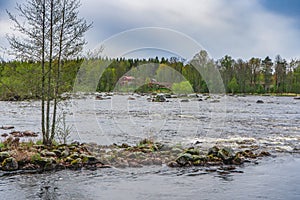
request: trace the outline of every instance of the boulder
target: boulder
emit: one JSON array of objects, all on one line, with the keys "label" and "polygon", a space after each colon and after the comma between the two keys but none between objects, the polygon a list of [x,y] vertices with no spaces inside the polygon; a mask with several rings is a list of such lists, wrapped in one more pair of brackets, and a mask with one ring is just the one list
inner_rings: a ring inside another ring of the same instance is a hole
[{"label": "boulder", "polygon": [[7,137],[9,135],[6,133],[1,134],[2,137]]},{"label": "boulder", "polygon": [[188,153],[184,153],[184,154],[179,155],[176,159],[175,161],[181,166],[187,166],[191,165],[192,160],[193,162],[193,157],[192,155]]},{"label": "boulder", "polygon": [[192,148],[190,148],[186,150],[185,153],[188,153],[192,155],[199,155],[200,153],[198,149]]},{"label": "boulder", "polygon": [[63,150],[61,153],[61,157],[68,157],[70,154],[69,150],[67,149]]},{"label": "boulder", "polygon": [[169,161],[171,162],[167,163],[167,166],[172,167],[180,167],[180,166],[177,162],[173,161]]},{"label": "boulder", "polygon": [[74,160],[70,163],[72,167],[77,168],[81,168],[82,166],[82,159],[80,158],[78,158]]},{"label": "boulder", "polygon": [[261,104],[265,103],[264,102],[263,100],[257,100],[256,103]]},{"label": "boulder", "polygon": [[10,157],[10,154],[8,152],[4,151],[5,152],[0,152],[0,162],[4,161],[5,159]]},{"label": "boulder", "polygon": [[215,147],[209,148],[208,153],[208,155],[217,156],[218,155],[218,151],[220,150],[217,146],[213,146]]},{"label": "boulder", "polygon": [[56,157],[56,154],[53,152],[49,151],[45,149],[46,150],[41,151],[41,155],[45,157]]},{"label": "boulder", "polygon": [[189,102],[189,99],[183,99],[179,102]]},{"label": "boulder", "polygon": [[18,163],[15,158],[11,157],[7,158],[2,162],[1,167],[2,165],[2,170],[7,171],[12,171],[17,170],[19,166],[18,167]]},{"label": "boulder", "polygon": [[26,130],[28,131],[24,131],[23,134],[22,132],[23,136],[28,137],[37,137],[38,135],[38,134],[32,131]]},{"label": "boulder", "polygon": [[234,154],[233,150],[232,149],[228,147],[226,147],[222,148],[222,149],[218,151],[217,156],[218,157],[222,159],[225,164],[229,164],[233,159],[235,155]]}]

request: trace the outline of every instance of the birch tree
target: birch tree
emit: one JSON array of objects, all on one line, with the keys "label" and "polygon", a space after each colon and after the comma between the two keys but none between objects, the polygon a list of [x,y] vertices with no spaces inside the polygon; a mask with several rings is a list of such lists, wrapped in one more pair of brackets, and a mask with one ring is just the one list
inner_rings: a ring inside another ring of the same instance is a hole
[{"label": "birch tree", "polygon": [[[10,45],[9,54],[13,55],[18,59],[26,61],[32,61],[40,63],[42,71],[39,75],[41,79],[41,126],[43,137],[43,143],[46,145],[52,145],[55,134],[57,115],[57,107],[59,100],[60,88],[62,83],[60,75],[63,64],[65,60],[73,58],[79,55],[83,47],[86,43],[83,36],[86,31],[91,28],[91,24],[86,22],[84,19],[78,17],[78,12],[80,5],[80,0],[28,0],[23,4],[17,4],[16,8],[17,16],[7,10],[7,13],[14,24],[14,28],[19,34],[6,35]],[[50,105],[53,100],[53,106]]]}]

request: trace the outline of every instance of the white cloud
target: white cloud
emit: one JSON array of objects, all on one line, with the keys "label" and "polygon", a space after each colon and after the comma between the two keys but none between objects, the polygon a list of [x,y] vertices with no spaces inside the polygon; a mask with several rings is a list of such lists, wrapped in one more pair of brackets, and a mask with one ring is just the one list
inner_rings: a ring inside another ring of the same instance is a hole
[{"label": "white cloud", "polygon": [[300,39],[299,40],[300,31],[295,28],[293,19],[292,19],[269,12],[260,5],[258,0],[245,0],[241,1],[225,0],[192,0],[188,1],[176,0],[165,1],[155,0],[134,0],[128,1],[122,0],[112,1],[84,0],[82,10],[82,15],[94,21],[94,28],[86,35],[90,37],[90,43],[89,47],[92,48],[94,43],[98,43],[112,35],[128,29],[140,27],[154,26],[173,29],[189,35],[205,47],[211,54],[214,58],[220,58],[226,54],[247,59],[253,56],[263,57],[268,55],[273,57],[277,54],[281,54],[284,57],[288,58],[300,55],[299,49]]}]

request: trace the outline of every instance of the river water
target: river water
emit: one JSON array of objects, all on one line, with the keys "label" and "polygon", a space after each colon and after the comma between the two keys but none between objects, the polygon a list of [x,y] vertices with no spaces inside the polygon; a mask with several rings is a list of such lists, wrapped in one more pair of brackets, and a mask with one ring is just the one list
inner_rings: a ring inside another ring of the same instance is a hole
[{"label": "river water", "polygon": [[[100,144],[125,143],[133,144],[143,138],[151,138],[160,142],[173,144],[192,145],[197,141],[197,145],[206,149],[216,144],[230,146],[235,150],[247,145],[271,152],[274,157],[267,157],[259,160],[254,164],[248,164],[237,168],[235,173],[225,174],[217,172],[208,172],[202,168],[191,168],[175,169],[164,166],[149,166],[141,168],[112,169],[101,169],[94,171],[85,170],[77,171],[63,171],[40,174],[25,174],[0,177],[0,199],[242,199],[300,199],[300,153],[300,101],[290,97],[252,96],[222,96],[179,98],[169,99],[169,102],[160,103],[147,101],[147,96],[134,95],[118,95],[110,96],[103,100],[95,100],[95,95],[84,95],[61,104],[61,113],[65,113],[66,123],[72,130],[69,141],[75,140],[88,143],[93,142]],[[16,130],[32,130],[40,133],[39,102],[35,100],[30,102],[0,102],[0,125],[14,125]],[[256,100],[262,100],[264,104],[257,104]],[[0,133],[6,132],[0,129]]]}]

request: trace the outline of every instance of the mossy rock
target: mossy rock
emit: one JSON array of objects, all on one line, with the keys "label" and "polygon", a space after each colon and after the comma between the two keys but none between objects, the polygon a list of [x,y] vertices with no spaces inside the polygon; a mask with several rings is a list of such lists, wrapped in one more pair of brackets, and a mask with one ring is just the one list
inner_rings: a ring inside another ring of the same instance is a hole
[{"label": "mossy rock", "polygon": [[72,154],[68,157],[72,157],[70,158],[74,159],[80,158],[80,155],[79,154],[75,152],[75,153]]},{"label": "mossy rock", "polygon": [[135,152],[128,154],[127,157],[133,159],[141,159],[145,157],[145,154],[142,152]]},{"label": "mossy rock", "polygon": [[70,154],[69,150],[67,149],[63,150],[61,153],[61,157],[64,157],[65,158],[69,156]]},{"label": "mossy rock", "polygon": [[230,163],[233,159],[235,155],[233,150],[232,149],[228,147],[226,147],[222,148],[222,149],[218,151],[217,156],[218,157],[222,159],[225,164],[230,164]]},{"label": "mossy rock", "polygon": [[62,152],[60,150],[56,149],[55,149],[51,152],[56,153],[54,154],[58,157],[61,157]]},{"label": "mossy rock", "polygon": [[199,155],[200,153],[201,152],[197,149],[194,148],[190,148],[186,150],[185,149],[185,153],[188,153],[192,155]]},{"label": "mossy rock", "polygon": [[77,169],[82,168],[83,165],[82,160],[81,158],[78,158],[74,160],[70,163],[72,168]]},{"label": "mossy rock", "polygon": [[209,148],[208,153],[208,155],[217,156],[218,155],[218,151],[220,150],[217,146],[213,146],[215,147]]},{"label": "mossy rock", "polygon": [[69,164],[74,165],[82,164],[82,159],[80,158],[78,158],[74,160]]},{"label": "mossy rock", "polygon": [[40,164],[38,163],[42,162],[43,159],[42,158],[40,154],[38,153],[37,153],[31,156],[31,162],[36,164]]},{"label": "mossy rock", "polygon": [[237,153],[233,159],[232,162],[232,164],[239,165],[243,164],[245,159],[244,158],[242,155]]},{"label": "mossy rock", "polygon": [[205,156],[196,155],[192,155],[192,161],[194,162],[200,160],[198,161],[206,162],[207,161],[207,157]]},{"label": "mossy rock", "polygon": [[182,153],[183,150],[179,148],[175,147],[171,149],[171,153],[175,155],[177,155],[181,153]]},{"label": "mossy rock", "polygon": [[57,161],[53,158],[45,158],[44,160],[45,164],[44,165],[44,169],[45,171],[49,171],[55,169],[56,167]]},{"label": "mossy rock", "polygon": [[4,161],[5,159],[10,157],[10,153],[5,151],[1,152],[0,153],[0,162]]},{"label": "mossy rock", "polygon": [[18,163],[15,158],[11,157],[5,159],[4,160],[1,165],[2,169],[2,170],[7,171],[14,171],[18,169],[19,168]]},{"label": "mossy rock", "polygon": [[70,157],[66,157],[65,160],[65,162],[71,163],[74,159]]},{"label": "mossy rock", "polygon": [[41,153],[40,154],[45,157],[56,157],[56,154],[53,152],[49,151],[45,149],[46,150],[41,151]]},{"label": "mossy rock", "polygon": [[184,153],[184,154],[179,155],[176,159],[175,161],[181,166],[182,166],[191,165],[189,164],[193,161],[193,157],[192,155],[188,153]]}]

